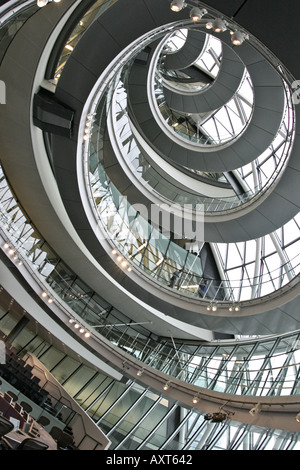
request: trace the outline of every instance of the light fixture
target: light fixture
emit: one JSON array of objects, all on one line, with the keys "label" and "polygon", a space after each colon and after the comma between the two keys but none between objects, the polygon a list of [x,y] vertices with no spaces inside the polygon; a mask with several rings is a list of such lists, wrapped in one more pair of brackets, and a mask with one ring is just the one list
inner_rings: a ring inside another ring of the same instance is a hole
[{"label": "light fixture", "polygon": [[199,401],[199,396],[194,396],[192,402],[194,403],[192,404],[197,404]]},{"label": "light fixture", "polygon": [[300,422],[300,414],[299,412],[296,416],[296,420],[299,424]]},{"label": "light fixture", "polygon": [[87,116],[87,120],[92,121],[96,118],[95,117],[96,113],[89,113]]},{"label": "light fixture", "polygon": [[144,372],[143,369],[141,369],[137,371],[137,376],[141,376],[143,373]]},{"label": "light fixture", "polygon": [[5,249],[8,249],[9,247],[10,246],[6,243],[3,245]]},{"label": "light fixture", "polygon": [[[37,6],[39,7],[43,7],[47,5],[47,4],[52,2],[52,0],[37,0]],[[53,0],[55,4],[56,3],[60,3],[62,1],[60,0]]]},{"label": "light fixture", "polygon": [[47,297],[47,294],[44,290],[41,295],[44,299],[45,298]]},{"label": "light fixture", "polygon": [[69,321],[70,324],[73,324],[74,323],[74,319],[70,318]]},{"label": "light fixture", "polygon": [[79,331],[82,335],[85,331],[85,330],[82,326],[79,330]]},{"label": "light fixture", "polygon": [[236,312],[240,311],[240,308],[242,308],[238,305],[233,304],[229,306],[228,310],[231,312],[235,311]]},{"label": "light fixture", "polygon": [[222,33],[222,32],[226,31],[227,27],[226,28],[226,23],[220,18],[216,18],[212,23],[212,27],[214,31],[214,32],[218,33]]},{"label": "light fixture", "polygon": [[211,311],[212,307],[211,305],[207,305],[206,309],[207,311]]},{"label": "light fixture", "polygon": [[241,45],[245,40],[246,38],[245,34],[239,31],[234,31],[231,36],[232,45],[233,44],[237,46]]},{"label": "light fixture", "polygon": [[215,312],[217,311],[217,306],[215,305],[212,306],[212,311]]},{"label": "light fixture", "polygon": [[91,335],[91,333],[89,332],[87,332],[83,335],[87,338],[89,338]]},{"label": "light fixture", "polygon": [[261,404],[259,403],[249,411],[249,414],[252,416],[254,416],[260,413],[261,409]]},{"label": "light fixture", "polygon": [[114,256],[117,252],[117,250],[115,249],[114,250],[113,248],[112,253]]},{"label": "light fixture", "polygon": [[168,390],[170,386],[170,382],[168,382],[163,386],[163,390],[167,391]]},{"label": "light fixture", "polygon": [[197,22],[201,20],[203,16],[207,13],[207,10],[198,8],[199,7],[193,7],[190,12],[190,19],[195,22]]},{"label": "light fixture", "polygon": [[46,6],[49,2],[49,0],[37,0],[37,5],[38,7],[42,7]]},{"label": "light fixture", "polygon": [[53,303],[53,299],[49,298],[48,301],[48,303],[51,303],[49,304]]},{"label": "light fixture", "polygon": [[184,0],[173,0],[171,3],[170,7],[172,11],[177,12],[181,11],[186,5],[184,2]]},{"label": "light fixture", "polygon": [[209,30],[213,28],[213,23],[210,21],[206,23],[206,29],[207,29]]},{"label": "light fixture", "polygon": [[80,326],[77,322],[74,326],[75,329],[79,329],[80,327]]}]

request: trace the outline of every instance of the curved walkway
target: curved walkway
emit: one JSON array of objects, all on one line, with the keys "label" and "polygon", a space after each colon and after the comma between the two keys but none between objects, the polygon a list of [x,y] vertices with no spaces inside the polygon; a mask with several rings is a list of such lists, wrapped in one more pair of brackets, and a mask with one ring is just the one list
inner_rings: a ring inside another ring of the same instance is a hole
[{"label": "curved walkway", "polygon": [[[189,93],[182,93],[179,91],[174,91],[164,87],[163,91],[167,104],[172,110],[184,113],[196,114],[212,112],[220,108],[230,101],[238,89],[244,75],[245,67],[241,60],[232,48],[223,43],[221,64],[218,75],[209,87],[201,92],[193,95]],[[193,33],[193,41],[190,41],[188,35],[186,48],[194,48],[197,39],[196,34],[198,32],[198,42],[201,44],[205,40],[199,41],[202,36],[206,37],[205,33],[195,30]],[[177,68],[173,70],[183,70],[185,66],[184,60],[181,67],[178,60]],[[176,55],[180,55],[180,50]]]},{"label": "curved walkway", "polygon": [[[182,320],[214,330],[241,332],[240,328],[250,334],[256,334],[257,330],[261,334],[276,333],[299,328],[299,324],[297,303],[294,299],[298,292],[292,295],[280,296],[280,307],[277,299],[272,305],[268,300],[264,305],[262,302],[253,309],[251,305],[237,316],[225,311],[221,314],[209,315],[204,312],[205,306],[178,298],[174,294],[173,303],[170,295],[166,295],[155,286],[150,294],[149,281],[143,280],[139,275],[139,280],[122,275],[113,262],[105,259],[110,257],[100,245],[88,223],[78,188],[76,161],[77,137],[75,133],[71,139],[53,134],[54,170],[65,207],[73,226],[92,254],[108,268],[117,281],[130,292],[140,296],[154,308],[159,308],[168,316]],[[85,280],[92,278],[87,259],[84,267],[78,265],[77,253],[72,253],[72,247],[68,245],[51,225],[47,211],[47,200],[42,205],[30,188],[23,188],[25,181],[33,181],[33,169],[36,171],[32,153],[31,128],[27,123],[30,116],[31,105],[30,94],[35,76],[35,68],[25,77],[20,74],[20,69],[26,70],[28,58],[38,63],[43,44],[36,45],[34,58],[31,50],[27,49],[28,57],[23,53],[21,62],[19,40],[23,44],[32,42],[29,30],[27,35],[22,31],[18,36],[15,44],[13,43],[6,61],[6,72],[17,94],[9,103],[8,109],[10,113],[1,124],[1,128],[4,133],[3,150],[6,155],[5,168],[9,168],[14,180],[13,186],[21,193],[28,192],[27,203],[36,219],[38,211],[41,216],[37,223],[49,237],[55,240],[60,252],[65,249],[64,254],[81,273],[85,271]],[[85,36],[70,58],[64,71],[63,76],[57,91],[57,96],[69,98],[68,106],[73,104],[76,111],[76,121],[78,125],[87,94],[98,78],[97,74],[87,73],[87,62],[92,67],[99,65],[93,59],[93,53],[100,54],[99,50],[91,47],[86,47]],[[28,160],[18,164],[23,165],[23,172],[13,166],[13,154],[19,155],[20,147],[13,134],[17,126],[25,140],[21,151],[28,156]],[[43,18],[50,28],[48,16],[40,10],[38,19]],[[88,30],[87,37],[94,44],[93,26]],[[124,291],[113,302],[124,304]],[[102,25],[97,21],[95,28],[103,30],[106,18],[102,17]],[[108,12],[113,24],[115,16],[113,9]],[[16,109],[20,110],[21,96],[23,105],[20,114],[16,113]],[[103,291],[104,283],[96,288]],[[112,294],[108,289],[106,295],[112,298]],[[135,16],[136,11],[132,2],[132,10]],[[86,88],[81,87],[77,84],[84,84]],[[117,50],[111,52],[112,56]],[[81,253],[80,260],[84,258]],[[74,81],[74,75],[78,80]],[[90,80],[85,81],[90,76]]]}]

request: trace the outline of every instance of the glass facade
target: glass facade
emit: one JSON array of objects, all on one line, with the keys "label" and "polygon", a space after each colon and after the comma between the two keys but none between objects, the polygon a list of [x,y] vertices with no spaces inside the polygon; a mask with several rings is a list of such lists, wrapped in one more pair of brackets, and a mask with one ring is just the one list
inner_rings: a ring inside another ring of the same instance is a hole
[{"label": "glass facade", "polygon": [[[102,95],[85,134],[84,156],[88,165],[88,181],[93,200],[93,207],[111,243],[116,261],[124,271],[135,269],[143,271],[151,280],[186,297],[198,299],[211,309],[212,301],[225,302],[230,309],[241,302],[256,299],[281,289],[298,276],[299,215],[278,230],[259,239],[246,242],[222,244],[211,243],[211,264],[218,269],[218,276],[207,278],[201,254],[204,243],[195,250],[187,247],[185,240],[175,241],[150,224],[123,196],[108,176],[103,165],[103,149],[100,145],[104,138],[106,121],[111,112],[114,120],[113,133],[121,154],[136,175],[161,197],[179,205],[200,203],[207,213],[226,212],[252,202],[274,184],[284,168],[289,157],[294,133],[294,113],[289,88],[285,86],[286,98],[284,118],[272,145],[252,163],[236,170],[234,175],[244,188],[244,193],[230,198],[209,198],[201,194],[196,195],[188,190],[178,193],[167,179],[163,179],[150,163],[135,138],[135,129],[129,118],[126,87],[127,60],[124,56],[110,85]],[[47,296],[72,312],[71,321],[82,319],[98,339],[105,338],[125,353],[169,377],[204,390],[245,397],[293,397],[299,395],[300,335],[299,331],[274,337],[244,337],[210,343],[169,339],[149,332],[146,324],[135,322],[96,293],[58,256],[33,224],[16,197],[0,164],[0,234],[5,243],[4,250],[16,267],[23,265],[45,290]],[[205,412],[193,406],[187,407],[156,390],[146,387],[134,377],[124,375],[123,381],[118,382],[36,334],[32,325],[22,330],[13,343],[20,357],[27,352],[33,353],[111,440],[111,450],[300,450],[299,433],[257,427],[236,422],[233,418],[220,422],[209,421]],[[197,128],[198,135],[192,134],[194,118],[185,116],[178,128],[173,125],[181,118],[166,108],[161,92],[160,81],[156,81],[156,99],[165,119],[175,132],[198,143],[220,145],[236,137],[248,123],[253,107],[253,91],[250,76],[245,73],[240,87],[231,101],[205,118]],[[79,21],[65,45],[53,78],[57,84],[68,58],[93,21],[116,1],[101,0],[95,3]],[[37,11],[35,2],[26,2],[26,8],[22,9],[1,28],[0,45],[0,63],[8,46],[27,18]],[[222,59],[220,41],[210,37],[196,63],[199,70],[209,72],[213,80],[217,77]],[[2,307],[0,294],[0,331],[7,336],[17,324],[18,319],[13,310],[13,301],[9,309]],[[165,51],[174,52],[185,44],[186,29],[176,30],[168,40]],[[210,183],[227,181],[225,175],[200,173]],[[165,80],[181,79],[185,77],[170,74]],[[199,91],[199,83],[189,89]],[[135,52],[145,46],[147,39]]]},{"label": "glass facade", "polygon": [[[236,422],[233,417],[220,423],[206,419],[206,413],[198,409],[184,407],[179,403],[142,385],[130,377],[123,382],[118,382],[58,349],[37,335],[27,326],[14,341],[12,345],[21,357],[27,352],[34,354],[109,438],[112,442],[110,450],[191,450],[300,450],[299,433],[263,428]],[[299,394],[299,333],[279,338],[273,338],[241,344],[181,346],[180,351],[182,357],[193,354],[194,366],[201,368],[203,375],[201,385],[208,389],[225,390],[233,394],[239,393],[238,389],[248,389],[249,393],[259,396],[265,393],[269,396],[292,393]],[[0,312],[0,329],[6,336],[18,320],[11,308],[12,312]],[[192,368],[185,372],[185,380],[192,374]],[[169,353],[169,363],[175,358]],[[161,357],[161,363],[168,362]],[[189,349],[189,355],[183,351]]]}]

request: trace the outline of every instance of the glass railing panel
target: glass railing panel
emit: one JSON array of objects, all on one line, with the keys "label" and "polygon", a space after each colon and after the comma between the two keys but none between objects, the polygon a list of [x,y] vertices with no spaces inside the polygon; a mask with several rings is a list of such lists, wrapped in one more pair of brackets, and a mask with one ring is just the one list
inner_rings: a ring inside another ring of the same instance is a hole
[{"label": "glass railing panel", "polygon": [[[6,21],[1,25],[0,30],[0,63],[1,63],[9,46],[17,33],[22,27],[27,20],[39,9],[36,4],[36,1],[27,1],[22,3],[17,1],[15,6],[11,8],[10,14],[7,18],[6,14]],[[19,5],[16,4],[19,3]]]},{"label": "glass railing panel", "polygon": [[58,61],[54,75],[55,82],[57,83],[70,56],[85,33],[94,21],[108,8],[115,3],[116,0],[98,0],[89,8],[78,22],[72,31],[62,51]]},{"label": "glass railing panel", "polygon": [[[92,304],[90,289],[52,252],[36,230],[28,251],[24,249],[23,243],[28,241],[28,220],[25,216],[19,217],[21,210],[16,212],[10,210],[17,204],[12,202],[13,196],[7,188],[4,192],[4,199],[0,198],[1,208],[1,216],[6,225],[3,229],[21,252],[23,257],[33,268],[37,267],[36,274],[41,276],[63,301],[67,303],[74,312],[78,310],[78,315],[88,314],[88,318],[94,326],[103,322],[106,328],[96,330],[124,349],[127,353],[140,357],[151,366],[167,370],[177,376],[187,372],[188,379],[195,384],[205,384],[209,387],[225,390],[238,384],[237,393],[258,395],[299,393],[298,373],[299,365],[299,345],[298,336],[292,335],[290,340],[282,340],[282,344],[278,343],[275,357],[274,339],[258,343],[256,354],[245,358],[246,364],[240,372],[240,380],[238,369],[232,377],[233,363],[229,363],[228,368],[220,370],[220,364],[226,366],[220,357],[223,353],[230,355],[232,350],[232,345],[225,348],[209,349],[207,345],[197,353],[197,357],[191,356],[191,360],[183,358],[179,366],[175,359],[178,353],[169,354],[170,349],[157,349],[157,343],[154,339],[144,350],[144,343],[132,337],[136,331],[133,325],[126,329],[118,327],[118,323],[127,323],[126,318],[116,311],[102,313],[107,307],[107,303],[97,297]],[[35,246],[36,240],[40,242],[38,246],[46,255],[41,263],[39,250],[32,256],[31,247]],[[45,261],[51,267],[51,271],[46,278],[42,275]],[[239,354],[235,352],[237,359],[241,355],[245,356],[245,345],[243,345]],[[166,242],[161,237],[159,247],[166,249]],[[212,361],[201,360],[208,354],[214,357]],[[285,352],[293,347],[293,356],[288,357]],[[266,359],[270,354],[273,358],[272,363],[265,363]],[[280,369],[287,369],[287,373],[279,375]],[[271,373],[274,369],[276,380],[271,379]],[[283,356],[276,362],[279,352]],[[145,327],[146,337],[150,334]],[[4,182],[4,174],[2,180],[2,190]],[[23,227],[19,224],[23,219]],[[204,366],[200,367],[203,361]]]},{"label": "glass railing panel", "polygon": [[[212,199],[187,193],[188,191],[181,190],[178,197],[178,191],[174,193],[174,187],[153,168],[151,166],[144,155],[136,149],[136,158],[138,158],[139,164],[132,164],[132,170],[134,174],[137,168],[147,168],[146,182],[156,191],[168,200],[182,204],[186,204],[190,202],[195,206],[195,198],[197,203],[202,203],[206,212],[219,212],[231,210],[243,204],[248,203],[269,187],[279,174],[288,157],[291,148],[290,145],[293,122],[293,111],[290,102],[290,96],[286,88],[287,98],[287,106],[282,126],[275,139],[276,147],[273,144],[264,154],[257,159],[256,163],[260,176],[259,181],[259,185],[241,195],[225,198]],[[122,112],[123,119],[127,116],[126,109],[126,91],[122,83],[117,84],[122,90],[122,99],[120,103],[116,101],[114,106],[116,114]],[[120,150],[124,159],[128,159],[128,153],[127,149],[120,145]],[[130,141],[134,148],[136,144],[133,136],[130,136]],[[237,170],[244,179],[244,168]],[[126,124],[126,137],[130,127]],[[244,78],[243,83],[247,82],[247,78]],[[248,181],[253,177],[247,176]],[[118,100],[117,93],[114,99]],[[280,151],[280,155],[275,153]],[[237,96],[233,99],[238,100]],[[152,174],[153,182],[150,177]],[[140,171],[138,177],[141,177]],[[120,141],[120,137],[116,141]],[[273,150],[277,147],[277,151]],[[230,116],[231,120],[234,118]],[[132,161],[130,156],[129,160]],[[251,169],[250,175],[253,170]]]}]

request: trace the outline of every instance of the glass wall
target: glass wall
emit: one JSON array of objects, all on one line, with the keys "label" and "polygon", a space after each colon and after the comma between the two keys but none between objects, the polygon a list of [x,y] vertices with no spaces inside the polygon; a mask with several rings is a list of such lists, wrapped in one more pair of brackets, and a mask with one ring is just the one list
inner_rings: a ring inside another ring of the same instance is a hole
[{"label": "glass wall", "polygon": [[[239,423],[230,418],[218,423],[206,419],[206,413],[192,407],[186,408],[164,396],[145,387],[129,377],[120,383],[116,381],[90,366],[83,364],[79,358],[70,357],[34,333],[28,324],[11,345],[17,350],[20,357],[24,356],[26,352],[30,352],[36,356],[86,412],[91,418],[107,435],[112,442],[110,450],[283,450],[300,450],[299,433],[268,429]],[[291,335],[284,338],[258,344],[241,345],[234,350],[233,346],[198,346],[198,354],[211,354],[203,358],[202,369],[208,366],[208,376],[212,361],[224,372],[226,368],[220,368],[221,354],[224,362],[231,362],[230,371],[235,368],[235,354],[239,352],[247,357],[257,361],[257,367],[267,367],[275,377],[276,368],[278,377],[282,365],[287,366],[287,356],[293,354],[294,348],[299,342],[299,336]],[[0,320],[0,331],[7,335],[19,319],[14,313],[1,311]],[[284,347],[290,348],[289,354],[280,353],[278,348]],[[299,362],[299,357],[294,357],[290,360]],[[295,375],[299,374],[294,363]],[[266,369],[261,371],[262,376],[266,373]],[[212,413],[219,411],[216,406]]]}]

